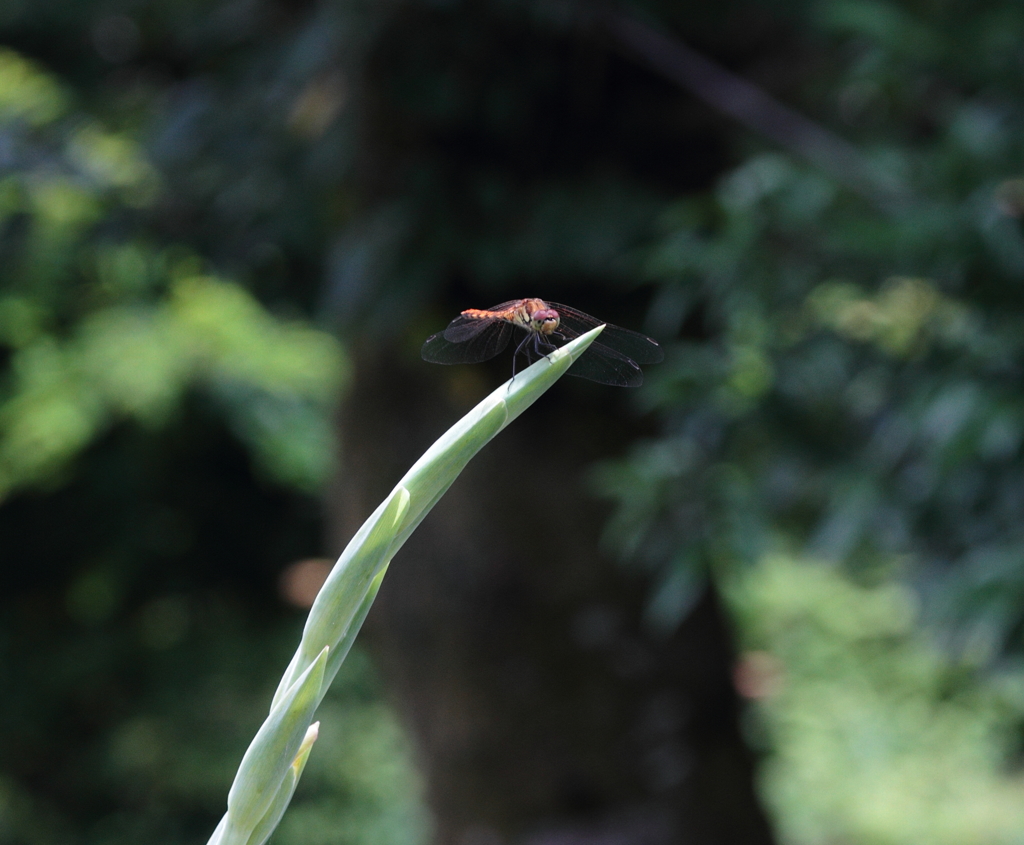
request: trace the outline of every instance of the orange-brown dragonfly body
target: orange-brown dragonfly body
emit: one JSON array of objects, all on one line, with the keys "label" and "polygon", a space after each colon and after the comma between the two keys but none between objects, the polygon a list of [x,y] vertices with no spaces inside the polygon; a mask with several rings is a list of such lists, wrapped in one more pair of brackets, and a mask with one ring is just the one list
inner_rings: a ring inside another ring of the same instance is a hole
[{"label": "orange-brown dragonfly body", "polygon": [[[426,361],[443,364],[476,363],[490,359],[504,350],[515,332],[522,329],[526,333],[517,346],[513,361],[513,374],[517,357],[522,355],[531,363],[555,350],[558,346],[602,324],[600,320],[564,305],[535,298],[508,301],[487,309],[466,309],[444,331],[429,337],[423,346],[422,356]],[[639,386],[644,378],[639,364],[652,364],[663,360],[663,352],[657,343],[644,335],[606,323],[604,330],[569,370],[569,374],[605,384],[623,386]]]}]

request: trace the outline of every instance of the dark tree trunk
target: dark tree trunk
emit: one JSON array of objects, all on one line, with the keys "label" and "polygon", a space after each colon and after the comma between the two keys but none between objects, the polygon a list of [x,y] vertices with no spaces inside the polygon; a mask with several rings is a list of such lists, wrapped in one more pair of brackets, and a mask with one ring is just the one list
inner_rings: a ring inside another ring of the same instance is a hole
[{"label": "dark tree trunk", "polygon": [[[773,840],[752,788],[753,760],[738,731],[738,700],[730,680],[733,656],[726,622],[713,587],[708,589],[675,633],[657,637],[640,622],[649,587],[642,577],[612,563],[597,550],[605,510],[585,492],[584,474],[590,462],[619,454],[631,433],[629,419],[597,410],[619,407],[625,397],[614,389],[593,389],[567,378],[484,448],[395,559],[367,623],[365,639],[378,660],[389,689],[416,742],[440,845],[589,845],[683,845],[766,845]],[[475,398],[448,401],[459,384],[472,391],[490,371],[423,367],[413,378],[391,363],[363,361],[344,422],[345,462],[335,510],[339,546],[427,445],[453,423]]]}]

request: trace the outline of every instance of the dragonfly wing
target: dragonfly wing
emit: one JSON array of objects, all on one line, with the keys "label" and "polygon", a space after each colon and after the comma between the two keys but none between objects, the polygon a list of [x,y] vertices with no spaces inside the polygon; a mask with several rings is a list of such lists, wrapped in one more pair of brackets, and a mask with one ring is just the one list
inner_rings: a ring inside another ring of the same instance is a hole
[{"label": "dragonfly wing", "polygon": [[635,361],[596,341],[595,341],[569,369],[566,374],[583,378],[603,384],[626,387],[639,387],[643,381],[643,372]]},{"label": "dragonfly wing", "polygon": [[[654,340],[642,334],[607,323],[600,336],[601,344],[640,364],[652,364],[661,362],[664,358],[664,352]],[[546,303],[559,312],[560,320],[559,330],[569,338],[584,333],[601,324],[600,320],[570,307],[556,303]]]},{"label": "dragonfly wing", "polygon": [[443,332],[433,335],[426,340],[421,351],[422,358],[428,362],[444,364],[478,363],[494,357],[506,348],[512,334],[513,328],[512,324],[501,320],[469,320],[460,316]]},{"label": "dragonfly wing", "polygon": [[452,321],[443,333],[444,338],[454,343],[462,343],[470,340],[487,331],[495,328],[502,321],[492,318],[474,318],[461,315]]}]

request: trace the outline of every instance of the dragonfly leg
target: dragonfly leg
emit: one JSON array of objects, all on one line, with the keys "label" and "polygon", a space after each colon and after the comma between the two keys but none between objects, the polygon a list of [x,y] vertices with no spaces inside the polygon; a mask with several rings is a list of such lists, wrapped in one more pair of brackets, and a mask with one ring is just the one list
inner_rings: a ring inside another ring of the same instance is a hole
[{"label": "dragonfly leg", "polygon": [[515,376],[518,358],[520,354],[524,353],[531,339],[537,337],[533,332],[528,332],[524,338],[517,345],[513,358],[513,380]]},{"label": "dragonfly leg", "polygon": [[[534,334],[534,349],[538,358],[549,354],[557,350],[558,346],[546,337],[539,334]],[[559,333],[558,337],[561,339],[562,337]]]},{"label": "dragonfly leg", "polygon": [[[537,332],[530,331],[517,345],[513,358],[513,380],[515,376],[518,358],[521,354],[525,356],[528,364],[532,362],[529,354],[531,345],[535,356],[533,360],[538,360],[556,350],[559,347]],[[560,339],[563,335],[558,335]]]}]

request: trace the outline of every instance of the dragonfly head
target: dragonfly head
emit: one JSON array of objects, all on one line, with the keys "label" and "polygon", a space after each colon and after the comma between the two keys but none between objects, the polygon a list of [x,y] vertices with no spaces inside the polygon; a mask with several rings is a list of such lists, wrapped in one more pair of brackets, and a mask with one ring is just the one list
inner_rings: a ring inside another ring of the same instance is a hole
[{"label": "dragonfly head", "polygon": [[541,309],[533,312],[530,316],[531,322],[531,328],[535,331],[543,335],[551,335],[557,328],[560,320],[558,312],[553,309]]}]

